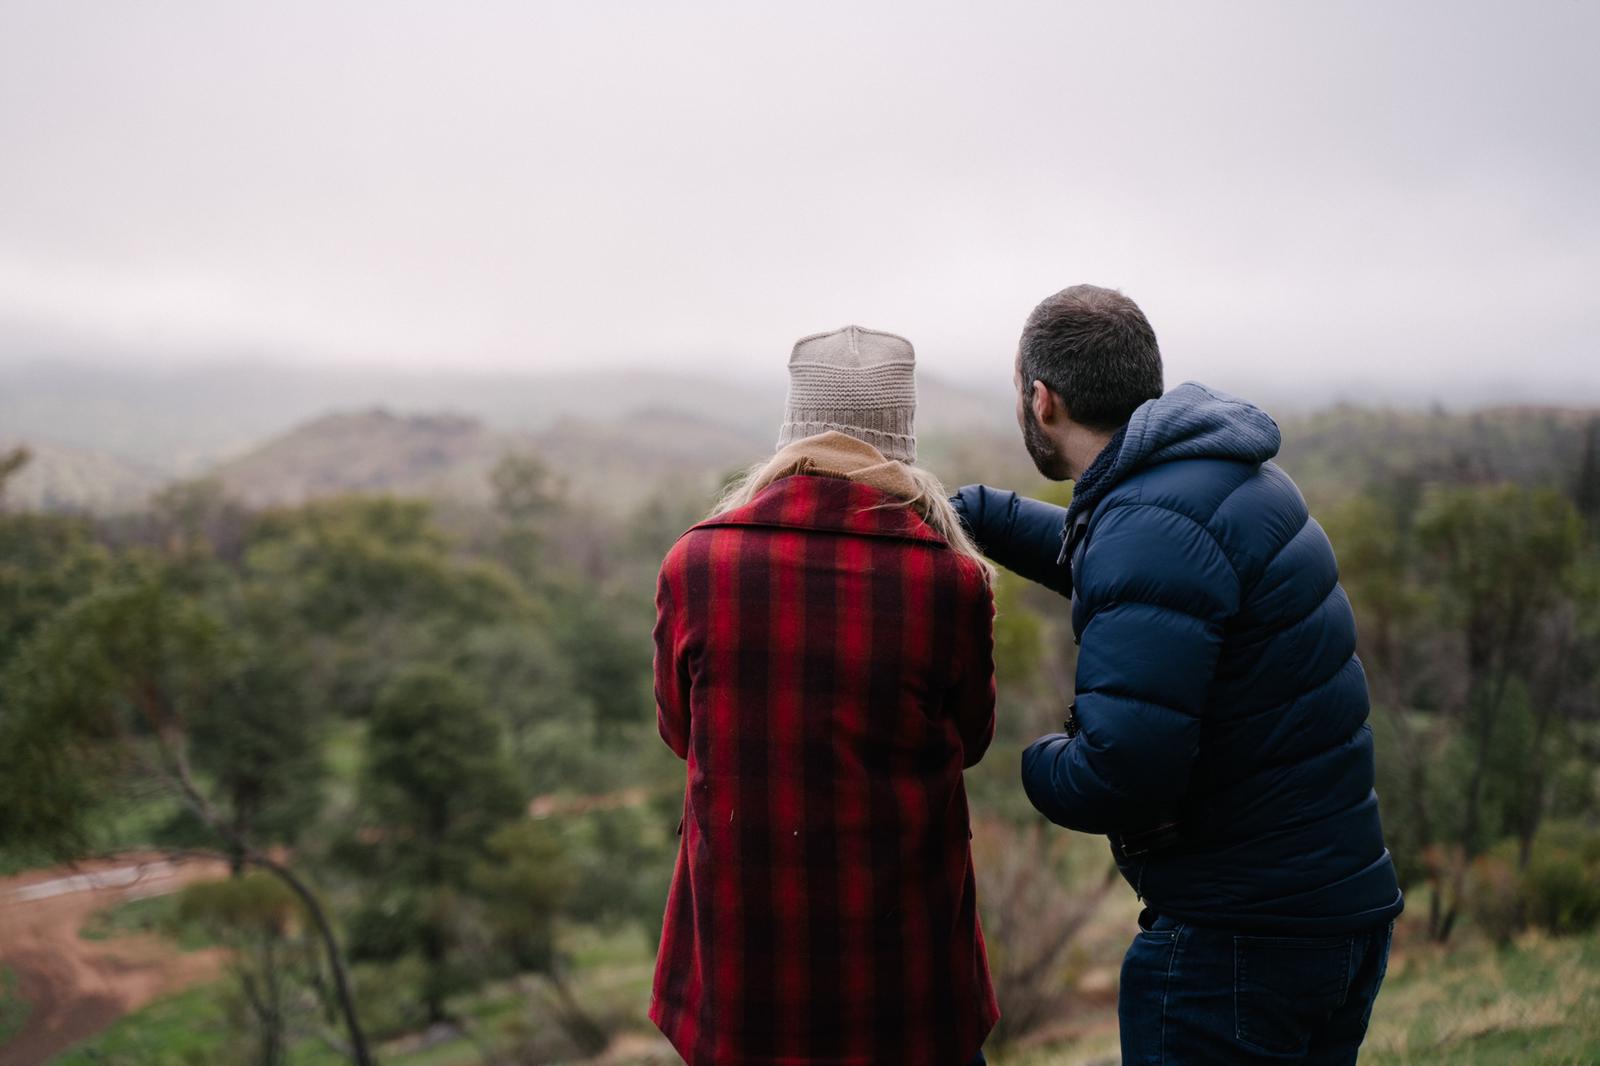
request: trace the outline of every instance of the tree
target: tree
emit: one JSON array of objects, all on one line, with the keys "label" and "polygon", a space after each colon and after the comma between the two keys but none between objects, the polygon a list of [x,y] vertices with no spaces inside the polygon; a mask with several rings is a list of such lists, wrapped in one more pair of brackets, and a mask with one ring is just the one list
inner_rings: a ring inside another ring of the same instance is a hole
[{"label": "tree", "polygon": [[593,740],[616,743],[649,709],[649,616],[645,611],[627,611],[625,604],[584,589],[563,589],[553,596],[551,633],[571,666],[576,688],[592,710]]},{"label": "tree", "polygon": [[380,691],[405,664],[444,659],[468,631],[531,617],[533,604],[511,575],[497,564],[459,556],[433,522],[428,503],[384,498],[346,498],[317,502],[298,509],[271,512],[261,517],[245,552],[244,574],[250,584],[275,591],[289,616],[302,632],[301,651],[307,658],[308,684],[342,714],[357,720],[367,717]]},{"label": "tree", "polygon": [[505,956],[513,971],[543,977],[554,994],[556,1016],[564,1032],[584,1057],[596,1055],[607,1045],[607,1032],[579,1005],[565,978],[564,965],[556,943],[557,922],[579,882],[559,837],[539,822],[521,820],[505,824],[487,840],[486,857],[475,864],[470,875],[471,890],[485,903],[489,928],[498,951]]},{"label": "tree", "polygon": [[5,662],[29,633],[53,613],[113,577],[114,561],[109,551],[96,540],[94,529],[82,518],[56,515],[0,513],[0,664]]},{"label": "tree", "polygon": [[98,805],[135,780],[156,783],[181,800],[222,850],[235,857],[236,864],[267,870],[298,898],[315,925],[357,1066],[372,1063],[351,993],[341,948],[322,902],[303,878],[229,818],[192,768],[190,726],[220,695],[223,680],[235,667],[238,653],[220,619],[193,598],[177,594],[155,573],[84,597],[45,623],[13,660],[4,689],[8,697],[0,719],[0,751],[7,752],[7,772],[0,780],[0,830],[7,844],[19,841],[64,855],[81,854],[89,847],[86,826]]},{"label": "tree", "polygon": [[1600,416],[1590,417],[1586,425],[1583,441],[1583,450],[1574,491],[1574,502],[1592,537],[1600,533]]},{"label": "tree", "polygon": [[202,479],[175,484],[156,493],[141,521],[143,540],[172,556],[195,554],[216,558],[235,565],[242,556],[253,519],[242,503],[230,497],[222,483],[215,479]]},{"label": "tree", "polygon": [[581,686],[574,664],[548,624],[520,619],[466,631],[449,649],[447,662],[452,671],[473,682],[507,727],[509,750],[526,793],[534,795],[567,787],[592,787],[597,773],[603,773],[604,755],[590,742],[594,710]]},{"label": "tree", "polygon": [[[227,823],[229,840],[255,842],[258,846],[293,845],[318,810],[326,768],[320,755],[323,720],[307,682],[309,672],[302,635],[272,602],[257,594],[236,605],[233,654],[218,680],[215,697],[198,706],[189,721],[188,734],[194,765],[211,782],[217,815]],[[243,868],[244,858],[236,846],[229,849],[235,873]]]},{"label": "tree", "polygon": [[185,887],[178,901],[178,922],[206,930],[212,938],[234,949],[230,964],[240,997],[243,1026],[253,1035],[253,1066],[282,1066],[286,1061],[294,1011],[293,990],[297,982],[316,972],[315,948],[302,931],[305,916],[295,895],[277,878],[259,871],[224,881],[198,883]]},{"label": "tree", "polygon": [[31,457],[31,452],[24,446],[17,446],[4,453],[0,453],[0,511],[4,510],[5,491],[7,484],[27,463]]},{"label": "tree", "polygon": [[[1560,601],[1581,543],[1580,523],[1573,505],[1556,490],[1504,486],[1448,489],[1435,494],[1418,517],[1418,544],[1429,555],[1440,595],[1441,622],[1459,637],[1466,688],[1460,709],[1470,762],[1456,843],[1462,850],[1446,907],[1434,931],[1439,940],[1449,937],[1459,911],[1467,861],[1484,851],[1493,840],[1483,816],[1497,734],[1514,680],[1529,677],[1542,618]],[[1537,750],[1532,756],[1542,766],[1549,753]]]},{"label": "tree", "polygon": [[[373,711],[362,778],[363,810],[372,819],[362,834],[363,871],[376,878],[362,926],[369,934],[359,946],[368,957],[393,957],[412,950],[421,956],[427,970],[423,993],[429,1023],[448,1021],[447,996],[472,985],[479,976],[456,965],[465,943],[459,919],[470,892],[470,872],[487,856],[486,843],[497,829],[523,813],[523,800],[503,748],[499,728],[477,690],[438,666],[416,666],[401,672],[383,689]],[[385,919],[374,929],[373,911],[381,912]]]},{"label": "tree", "polygon": [[[1421,663],[1427,660],[1430,639],[1423,629],[1432,600],[1418,582],[1416,537],[1414,531],[1415,503],[1405,486],[1373,497],[1356,497],[1329,511],[1325,528],[1338,553],[1341,579],[1357,616],[1360,654],[1368,676],[1373,703],[1374,729],[1379,736],[1379,771],[1385,798],[1402,808],[1406,817],[1386,820],[1386,835],[1403,881],[1411,867],[1436,840],[1430,800],[1435,785],[1432,758],[1443,740],[1437,722],[1415,713],[1428,677]],[[1386,772],[1390,759],[1399,762],[1402,772],[1392,779]]]},{"label": "tree", "polygon": [[1005,1011],[990,1040],[997,1045],[1016,1039],[1070,1010],[1074,952],[1080,949],[1079,936],[1098,913],[1111,888],[1119,882],[1115,866],[1105,861],[1104,850],[1073,834],[1063,834],[1035,819],[1024,830],[994,819],[977,826],[974,839],[974,859],[992,979]]}]

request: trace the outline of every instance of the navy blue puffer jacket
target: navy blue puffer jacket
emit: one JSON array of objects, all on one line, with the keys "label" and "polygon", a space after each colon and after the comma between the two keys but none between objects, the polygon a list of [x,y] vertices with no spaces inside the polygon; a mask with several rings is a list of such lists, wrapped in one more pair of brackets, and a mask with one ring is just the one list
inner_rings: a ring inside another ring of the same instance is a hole
[{"label": "navy blue puffer jacket", "polygon": [[1355,625],[1330,544],[1291,479],[1270,461],[1279,446],[1278,426],[1257,407],[1190,382],[1140,407],[1071,511],[983,486],[964,487],[953,501],[981,546],[997,563],[1072,596],[1072,624],[1080,643],[1075,694],[1076,733],[1039,738],[1023,754],[1023,784],[1032,803],[1055,823],[1082,832],[1110,835],[1122,874],[1155,911],[1183,921],[1227,928],[1333,934],[1363,929],[1395,918],[1404,906],[1379,821],[1366,681],[1355,651]]}]

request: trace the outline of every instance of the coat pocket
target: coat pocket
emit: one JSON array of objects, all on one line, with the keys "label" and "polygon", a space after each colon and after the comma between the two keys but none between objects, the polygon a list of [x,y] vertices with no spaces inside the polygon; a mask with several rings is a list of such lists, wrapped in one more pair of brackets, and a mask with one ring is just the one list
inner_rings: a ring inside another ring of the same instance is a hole
[{"label": "coat pocket", "polygon": [[1240,1043],[1264,1054],[1297,1057],[1306,1051],[1312,1034],[1323,1027],[1348,994],[1354,937],[1348,936],[1309,938],[1234,936],[1235,987],[1234,994],[1236,1037]]}]

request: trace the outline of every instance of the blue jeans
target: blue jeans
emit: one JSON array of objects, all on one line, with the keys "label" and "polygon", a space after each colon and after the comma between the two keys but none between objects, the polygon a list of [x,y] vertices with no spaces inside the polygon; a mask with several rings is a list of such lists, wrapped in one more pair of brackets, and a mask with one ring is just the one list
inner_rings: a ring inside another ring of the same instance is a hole
[{"label": "blue jeans", "polygon": [[1394,923],[1358,933],[1332,936],[1287,937],[1244,935],[1225,930],[1192,926],[1147,913],[1124,959],[1118,1009],[1124,1066],[1188,1066],[1192,1064],[1304,1063],[1331,1066],[1355,1063],[1386,968]]}]

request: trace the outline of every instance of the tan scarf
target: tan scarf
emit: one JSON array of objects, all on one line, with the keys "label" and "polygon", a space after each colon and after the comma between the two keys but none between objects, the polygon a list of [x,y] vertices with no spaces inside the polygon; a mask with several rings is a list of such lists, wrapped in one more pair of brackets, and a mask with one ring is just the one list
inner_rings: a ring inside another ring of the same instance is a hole
[{"label": "tan scarf", "polygon": [[901,500],[915,501],[922,493],[904,462],[886,459],[875,447],[839,431],[829,431],[795,441],[779,450],[770,462],[755,475],[752,492],[757,492],[781,478],[796,475],[831,477],[863,483]]}]

